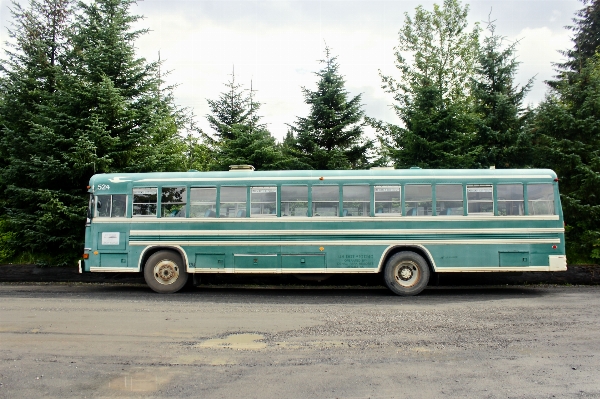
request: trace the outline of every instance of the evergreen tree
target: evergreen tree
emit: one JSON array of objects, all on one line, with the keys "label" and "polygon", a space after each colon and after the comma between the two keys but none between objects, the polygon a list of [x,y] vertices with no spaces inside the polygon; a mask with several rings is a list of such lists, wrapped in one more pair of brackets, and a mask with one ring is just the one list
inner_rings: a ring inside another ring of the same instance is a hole
[{"label": "evergreen tree", "polygon": [[339,65],[336,61],[337,57],[331,56],[330,49],[325,48],[325,60],[319,60],[325,67],[315,74],[319,77],[316,90],[303,89],[306,104],[310,105],[310,114],[306,117],[298,117],[296,123],[290,126],[293,136],[287,138],[287,145],[295,148],[300,162],[309,166],[313,169],[360,169],[369,167],[369,152],[373,147],[372,142],[364,137],[364,112],[362,108],[360,94],[352,98],[348,99],[349,93],[344,89],[345,81],[339,70]]},{"label": "evergreen tree", "polygon": [[160,73],[161,61],[148,62],[135,56],[135,41],[148,30],[132,30],[132,25],[143,17],[129,13],[134,0],[96,0],[89,4],[79,3],[81,11],[76,21],[72,40],[74,45],[73,51],[65,58],[65,66],[72,80],[69,84],[70,104],[68,123],[77,136],[77,144],[73,150],[81,159],[79,166],[85,168],[87,173],[119,171],[161,171],[178,170],[183,169],[185,145],[183,138],[178,133],[190,119],[185,112],[174,105],[171,87],[165,87]]},{"label": "evergreen tree", "polygon": [[0,173],[5,199],[3,227],[14,233],[14,241],[20,252],[30,252],[65,261],[78,257],[83,243],[83,226],[87,204],[86,186],[91,175],[98,172],[168,170],[181,169],[185,161],[185,144],[177,132],[186,119],[186,113],[175,106],[169,88],[161,88],[160,62],[148,63],[143,59],[135,57],[134,42],[144,31],[133,31],[130,26],[140,18],[129,14],[130,0],[96,0],[90,3],[78,3],[78,11],[74,14],[69,0],[31,0],[28,10],[14,5],[14,27],[11,32],[15,47],[8,52],[1,80],[0,118],[4,121],[0,149],[5,163]]},{"label": "evergreen tree", "polygon": [[[476,117],[472,112],[473,100],[468,82],[475,69],[480,29],[477,24],[471,31],[467,30],[468,6],[462,7],[458,0],[444,0],[443,7],[435,4],[433,11],[427,11],[421,6],[416,7],[414,19],[405,13],[405,22],[399,33],[399,44],[396,50],[396,64],[401,76],[397,79],[382,74],[383,88],[393,95],[395,102],[394,109],[404,126],[397,126],[368,118],[369,123],[378,131],[378,138],[382,147],[382,156],[391,159],[397,167],[460,168],[473,167],[478,152],[471,146],[475,136]],[[414,57],[410,63],[406,56],[407,51]]]},{"label": "evergreen tree", "polygon": [[221,140],[234,139],[235,135],[232,131],[232,126],[237,125],[255,126],[259,125],[260,116],[258,114],[261,104],[253,99],[253,90],[246,91],[241,84],[235,82],[235,71],[232,71],[231,80],[225,84],[227,90],[221,93],[217,100],[213,100],[207,99],[211,113],[206,116],[211,128],[214,130],[217,141]]},{"label": "evergreen tree", "polygon": [[[585,61],[595,55],[600,45],[600,1],[596,0],[581,0],[584,5],[582,9],[578,11],[573,19],[574,25],[567,27],[570,31],[574,32],[573,48],[560,52],[568,59],[563,63],[558,65],[559,69],[563,72],[562,76],[559,76],[559,80],[565,77],[565,72],[572,72],[574,73],[581,72],[584,67]],[[550,85],[558,83],[551,81]]]},{"label": "evergreen tree", "polygon": [[249,125],[237,124],[232,126],[230,132],[233,138],[222,141],[218,152],[216,165],[218,170],[228,170],[230,165],[252,165],[258,170],[279,170],[288,168],[281,151],[274,138],[264,126],[253,127]]},{"label": "evergreen tree", "polygon": [[495,33],[495,27],[491,21],[488,25],[490,35],[484,38],[484,43],[478,53],[478,60],[474,72],[474,76],[471,80],[474,100],[474,110],[477,115],[476,127],[477,133],[473,146],[478,147],[479,155],[477,160],[478,166],[486,168],[493,166],[504,168],[514,168],[530,166],[532,161],[530,155],[532,151],[530,136],[526,127],[527,118],[530,114],[523,106],[523,101],[533,82],[533,78],[524,86],[520,87],[514,83],[519,63],[515,59],[516,42],[504,47],[504,38]]},{"label": "evergreen tree", "polygon": [[0,172],[3,195],[3,228],[10,233],[11,238],[7,244],[17,249],[16,253],[33,252],[51,256],[61,252],[79,253],[80,236],[83,231],[82,222],[85,206],[81,194],[85,185],[73,186],[74,173],[67,158],[71,143],[60,131],[60,114],[58,110],[63,99],[62,84],[64,73],[59,64],[59,60],[68,50],[68,29],[72,15],[71,0],[30,0],[28,8],[24,8],[14,1],[11,10],[13,20],[9,35],[12,40],[4,61],[0,81],[0,91],[2,98],[0,105],[0,116],[2,123],[0,150],[2,161]]},{"label": "evergreen tree", "polygon": [[254,89],[245,90],[242,85],[235,82],[235,74],[233,73],[230,81],[225,84],[227,90],[221,94],[217,100],[207,100],[212,113],[206,116],[215,133],[216,139],[212,142],[214,147],[214,161],[209,167],[214,170],[228,170],[230,165],[247,164],[254,166],[258,170],[267,170],[288,169],[290,165],[287,159],[283,154],[275,139],[268,130],[265,124],[260,122],[261,118],[258,114],[261,104],[254,99]]},{"label": "evergreen tree", "polygon": [[566,232],[567,254],[570,261],[587,261],[600,258],[600,56],[591,50],[596,44],[600,43],[600,32],[597,28],[598,2],[594,1],[579,12],[575,27],[570,28],[575,32],[573,50],[563,52],[569,56],[567,62],[558,66],[559,75],[555,81],[551,82],[551,91],[539,106],[535,115],[534,132],[537,149],[536,166],[553,168],[559,177]]}]

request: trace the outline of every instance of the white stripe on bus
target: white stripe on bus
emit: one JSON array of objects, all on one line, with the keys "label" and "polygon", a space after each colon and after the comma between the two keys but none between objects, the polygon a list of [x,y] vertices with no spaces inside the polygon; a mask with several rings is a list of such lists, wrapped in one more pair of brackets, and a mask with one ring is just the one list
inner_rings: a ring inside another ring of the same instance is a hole
[{"label": "white stripe on bus", "polygon": [[[333,176],[325,176],[325,181],[322,183],[318,182],[319,176],[289,176],[291,177],[282,176],[262,177],[250,174],[246,177],[189,177],[183,176],[175,178],[150,178],[135,180],[134,183],[182,182],[182,183],[193,182],[212,182],[235,181],[243,182],[250,181],[268,181],[287,182],[298,181],[305,184],[320,185],[336,185],[335,181],[344,180],[359,180],[368,181],[368,183],[355,183],[367,185],[372,184],[376,185],[379,180],[392,180],[402,182],[405,180],[413,180],[430,182],[434,180],[482,180],[491,184],[494,181],[500,179],[507,179],[512,181],[516,181],[524,179],[547,179],[551,181],[555,178],[551,175],[487,175],[440,176],[420,175],[411,176],[403,175],[393,175],[389,176],[373,175]],[[529,184],[534,184],[537,182],[532,182]]]},{"label": "white stripe on bus", "polygon": [[564,228],[505,228],[503,229],[385,229],[325,230],[130,230],[130,236],[182,236],[246,236],[249,234],[261,236],[270,235],[279,235],[283,236],[290,235],[298,236],[299,235],[406,235],[429,234],[451,234],[453,235],[464,234],[559,234],[564,233]]},{"label": "white stripe on bus", "polygon": [[396,239],[392,240],[388,239],[384,240],[341,240],[337,241],[320,240],[316,241],[312,240],[308,241],[246,241],[242,240],[230,241],[223,241],[219,240],[205,241],[167,240],[151,240],[129,241],[129,246],[144,246],[151,245],[155,246],[171,244],[176,244],[182,246],[285,246],[349,246],[364,245],[369,246],[396,245],[437,244],[441,245],[460,244],[487,245],[494,244],[506,244],[510,245],[523,244],[560,244],[560,238],[545,238],[543,239],[498,239],[476,240],[471,239],[457,240],[410,240]]},{"label": "white stripe on bus", "polygon": [[269,217],[261,218],[257,217],[247,218],[183,218],[179,217],[157,218],[153,216],[145,217],[119,218],[95,217],[92,223],[115,224],[158,223],[262,223],[268,222],[271,223],[321,223],[340,222],[344,223],[361,222],[398,222],[402,221],[407,222],[445,222],[468,221],[468,222],[491,221],[554,221],[559,220],[559,215],[519,216],[443,216],[439,215],[437,216],[405,216],[383,217],[295,217],[288,216],[282,217]]}]

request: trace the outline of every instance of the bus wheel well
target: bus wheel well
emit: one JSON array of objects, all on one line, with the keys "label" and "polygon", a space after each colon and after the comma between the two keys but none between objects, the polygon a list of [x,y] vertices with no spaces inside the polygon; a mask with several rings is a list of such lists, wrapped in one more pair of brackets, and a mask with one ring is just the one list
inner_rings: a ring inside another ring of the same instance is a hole
[{"label": "bus wheel well", "polygon": [[[182,250],[178,248],[166,246],[158,246],[154,247],[149,247],[143,254],[140,263],[140,272],[143,272],[147,261],[152,255],[160,251],[168,251],[173,252],[181,256],[184,263],[186,258]],[[183,266],[187,269],[187,265]]]},{"label": "bus wheel well", "polygon": [[407,245],[409,246],[397,246],[390,249],[386,254],[382,262],[381,267],[381,272],[383,272],[386,264],[391,257],[397,253],[405,251],[413,252],[423,257],[427,263],[431,273],[435,273],[435,270],[433,266],[432,260],[430,256],[427,251],[422,248],[418,246],[413,246]]}]

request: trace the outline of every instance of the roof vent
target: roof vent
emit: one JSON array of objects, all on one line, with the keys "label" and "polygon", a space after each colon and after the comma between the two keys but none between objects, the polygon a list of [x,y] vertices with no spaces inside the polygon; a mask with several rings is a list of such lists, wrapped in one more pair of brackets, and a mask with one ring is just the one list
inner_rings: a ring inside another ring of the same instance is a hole
[{"label": "roof vent", "polygon": [[410,167],[410,169],[421,169],[421,168],[417,166],[414,166]]},{"label": "roof vent", "polygon": [[371,167],[370,170],[395,170],[395,167],[391,166],[377,166],[375,167]]},{"label": "roof vent", "polygon": [[255,168],[251,165],[230,165],[230,170],[228,171],[246,171],[250,172],[255,170]]}]

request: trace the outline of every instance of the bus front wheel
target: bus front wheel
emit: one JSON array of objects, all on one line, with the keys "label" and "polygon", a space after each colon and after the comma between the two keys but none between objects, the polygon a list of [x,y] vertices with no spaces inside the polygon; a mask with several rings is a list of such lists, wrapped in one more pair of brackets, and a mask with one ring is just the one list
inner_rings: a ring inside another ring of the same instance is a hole
[{"label": "bus front wheel", "polygon": [[188,277],[183,261],[180,255],[171,251],[159,251],[148,258],[144,268],[144,278],[149,287],[156,292],[161,293],[173,293],[179,291],[186,284]]},{"label": "bus front wheel", "polygon": [[387,261],[384,272],[384,277],[385,283],[390,290],[398,295],[405,296],[416,295],[422,291],[427,285],[429,280],[430,272],[428,265],[423,257],[413,252],[406,251],[395,254]]}]

